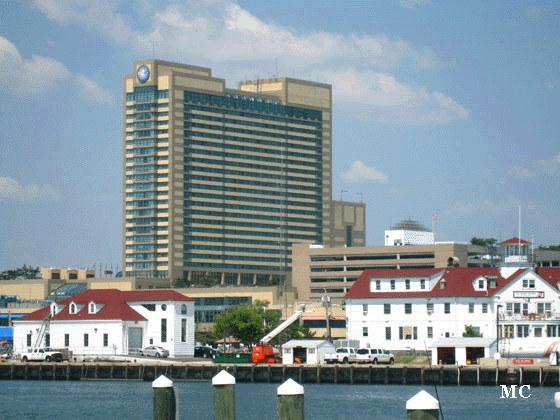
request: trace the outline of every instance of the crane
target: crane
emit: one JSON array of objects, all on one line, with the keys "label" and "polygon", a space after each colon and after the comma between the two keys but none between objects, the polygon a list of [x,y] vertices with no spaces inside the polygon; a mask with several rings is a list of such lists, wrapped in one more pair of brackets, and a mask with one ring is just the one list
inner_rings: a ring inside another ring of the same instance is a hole
[{"label": "crane", "polygon": [[280,363],[282,360],[278,352],[275,352],[272,346],[267,343],[288,327],[302,315],[304,311],[302,310],[298,310],[283,322],[262,338],[258,344],[253,347],[252,356],[252,363]]}]

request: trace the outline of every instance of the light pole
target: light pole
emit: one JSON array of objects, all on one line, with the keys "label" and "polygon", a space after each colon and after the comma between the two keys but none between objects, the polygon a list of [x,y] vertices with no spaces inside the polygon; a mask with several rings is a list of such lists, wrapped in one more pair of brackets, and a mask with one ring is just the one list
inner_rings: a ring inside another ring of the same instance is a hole
[{"label": "light pole", "polygon": [[331,341],[331,336],[330,321],[329,312],[330,300],[330,296],[326,295],[326,288],[325,291],[325,296],[321,297],[326,310],[326,321],[327,339],[330,343]]},{"label": "light pole", "polygon": [[496,329],[497,335],[497,341],[496,339],[497,344],[497,348],[496,350],[498,354],[500,354],[499,343],[500,337],[499,318],[499,311],[501,307],[502,309],[502,305],[498,304],[496,307],[496,325],[497,331]]}]

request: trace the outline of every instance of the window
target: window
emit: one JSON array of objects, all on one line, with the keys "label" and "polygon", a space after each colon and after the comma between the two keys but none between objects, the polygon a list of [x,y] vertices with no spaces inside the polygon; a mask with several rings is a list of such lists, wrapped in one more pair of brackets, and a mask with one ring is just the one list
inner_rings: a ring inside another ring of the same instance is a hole
[{"label": "window", "polygon": [[395,280],[393,279],[391,280],[390,281],[390,286],[391,290],[395,290]]},{"label": "window", "polygon": [[517,337],[520,338],[528,337],[529,335],[529,325],[518,325],[517,328]]},{"label": "window", "polygon": [[410,279],[406,279],[405,282],[405,288],[406,290],[410,290]]},{"label": "window", "polygon": [[421,279],[420,282],[420,289],[425,289],[425,279]]},{"label": "window", "polygon": [[391,305],[389,304],[384,304],[384,314],[391,314]]},{"label": "window", "polygon": [[488,313],[488,303],[483,303],[482,306],[482,313]]},{"label": "window", "polygon": [[363,327],[362,336],[367,337],[368,335],[368,327]]},{"label": "window", "polygon": [[181,307],[181,313],[182,315],[186,315],[187,313],[187,308],[186,304],[182,304]]},{"label": "window", "polygon": [[95,313],[95,303],[91,302],[89,306],[89,313],[91,314]]},{"label": "window", "polygon": [[534,330],[534,337],[540,337],[544,336],[542,334],[542,327],[535,327]]},{"label": "window", "polygon": [[478,280],[478,288],[480,289],[484,289],[484,280]]},{"label": "window", "polygon": [[84,334],[83,339],[84,347],[88,347],[89,345],[89,336],[88,334]]},{"label": "window", "polygon": [[512,312],[513,310],[513,303],[511,302],[507,302],[506,305],[506,311]]},{"label": "window", "polygon": [[104,333],[103,336],[103,345],[104,347],[108,347],[108,333]]},{"label": "window", "polygon": [[31,334],[27,334],[27,345],[28,347],[32,346],[32,336]]},{"label": "window", "polygon": [[161,320],[161,342],[166,342],[167,340],[167,319],[163,318]]},{"label": "window", "polygon": [[161,306],[161,310],[164,311],[166,311],[167,307],[167,306],[166,304],[162,304]]},{"label": "window", "polygon": [[363,304],[363,308],[362,309],[363,311],[363,315],[367,315],[368,311],[368,306],[367,304]]},{"label": "window", "polygon": [[513,338],[514,336],[514,326],[512,325],[504,325],[503,333],[503,337],[508,338]]},{"label": "window", "polygon": [[402,340],[412,340],[414,336],[414,339],[417,339],[417,327],[407,326],[403,326],[405,327],[399,327],[399,339]]},{"label": "window", "polygon": [[182,320],[181,318],[181,342],[186,342],[187,340],[187,319],[183,318]]},{"label": "window", "polygon": [[427,313],[429,314],[433,314],[434,310],[434,304],[432,303],[427,303],[426,310],[427,308]]},{"label": "window", "polygon": [[69,309],[69,313],[72,314],[76,314],[77,312],[77,307],[75,303],[73,301],[70,305]]},{"label": "window", "polygon": [[406,314],[411,314],[412,312],[412,304],[410,303],[405,303],[404,308],[405,315]]},{"label": "window", "polygon": [[432,339],[433,337],[433,327],[427,327],[427,338]]},{"label": "window", "polygon": [[523,282],[523,288],[535,289],[535,280],[533,279],[524,279]]},{"label": "window", "polygon": [[51,343],[50,345],[50,333],[46,333],[45,336],[45,347],[50,347]]},{"label": "window", "polygon": [[69,347],[69,334],[65,334],[64,337],[64,345],[65,347]]},{"label": "window", "polygon": [[450,303],[444,303],[444,313],[446,314],[450,314]]},{"label": "window", "polygon": [[385,330],[385,334],[386,340],[391,340],[391,327],[386,327]]},{"label": "window", "polygon": [[376,290],[381,290],[381,280],[376,280]]},{"label": "window", "polygon": [[469,303],[469,313],[474,313],[474,303],[470,302],[472,303]]},{"label": "window", "polygon": [[513,312],[516,314],[520,314],[521,312],[521,303],[517,302],[515,304],[514,302],[513,309],[514,307]]},{"label": "window", "polygon": [[155,311],[156,307],[156,305],[154,304],[143,304],[141,305],[149,311]]},{"label": "window", "polygon": [[557,326],[555,325],[547,325],[547,337],[557,337]]}]

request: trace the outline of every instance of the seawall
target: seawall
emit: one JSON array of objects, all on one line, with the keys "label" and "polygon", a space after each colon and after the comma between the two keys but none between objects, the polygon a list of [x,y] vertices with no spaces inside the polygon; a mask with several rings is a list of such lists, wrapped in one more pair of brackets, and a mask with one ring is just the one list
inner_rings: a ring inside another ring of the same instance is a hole
[{"label": "seawall", "polygon": [[153,381],[162,374],[175,381],[209,381],[222,370],[226,370],[234,376],[238,382],[284,383],[289,377],[301,384],[310,383],[345,384],[392,384],[425,385],[479,385],[488,386],[509,385],[560,386],[560,369],[556,367],[510,367],[506,368],[473,366],[441,366],[435,367],[421,366],[338,365],[323,365],[237,364],[141,363],[112,363],[106,362],[84,363],[0,363],[0,380],[128,380]]}]

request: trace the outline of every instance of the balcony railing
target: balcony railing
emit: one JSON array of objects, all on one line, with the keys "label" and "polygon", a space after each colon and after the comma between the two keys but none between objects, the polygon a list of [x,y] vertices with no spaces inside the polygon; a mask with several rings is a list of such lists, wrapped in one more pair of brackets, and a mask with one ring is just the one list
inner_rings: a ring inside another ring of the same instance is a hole
[{"label": "balcony railing", "polygon": [[501,321],[560,321],[560,312],[554,312],[548,311],[544,313],[531,313],[525,312],[519,313],[515,313],[508,311],[504,312],[500,312],[498,315],[498,319]]}]

